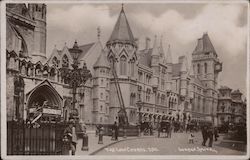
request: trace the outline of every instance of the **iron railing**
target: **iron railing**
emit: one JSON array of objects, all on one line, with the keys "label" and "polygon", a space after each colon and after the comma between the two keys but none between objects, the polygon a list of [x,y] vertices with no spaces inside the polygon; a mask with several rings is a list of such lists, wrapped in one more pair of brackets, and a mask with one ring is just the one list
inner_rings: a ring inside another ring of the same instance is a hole
[{"label": "iron railing", "polygon": [[24,121],[19,122],[13,121],[8,121],[7,124],[7,154],[10,155],[58,155],[62,154],[62,141],[64,129],[65,129],[67,124],[65,123],[61,123],[51,122],[36,124],[37,125],[27,123]]}]

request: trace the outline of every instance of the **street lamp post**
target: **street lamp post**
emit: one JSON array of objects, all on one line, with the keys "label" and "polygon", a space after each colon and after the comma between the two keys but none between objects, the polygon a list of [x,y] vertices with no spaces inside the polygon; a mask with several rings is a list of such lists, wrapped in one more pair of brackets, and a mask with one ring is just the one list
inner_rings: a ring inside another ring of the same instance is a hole
[{"label": "street lamp post", "polygon": [[82,68],[79,68],[79,63],[78,58],[82,51],[78,46],[77,42],[76,40],[72,48],[69,49],[70,53],[72,53],[73,60],[73,64],[71,65],[73,69],[63,68],[63,74],[62,76],[69,84],[72,89],[72,108],[73,108],[70,114],[71,114],[70,116],[74,118],[78,118],[79,114],[78,115],[78,111],[76,108],[76,101],[77,103],[76,96],[76,91],[78,87],[85,84],[88,79],[92,77],[90,72],[87,68],[86,64],[85,62]]},{"label": "street lamp post", "polygon": [[[72,89],[72,109],[70,114],[70,118],[77,120],[79,119],[79,114],[77,109],[76,108],[76,101],[77,103],[76,96],[76,92],[78,87],[85,84],[88,79],[92,77],[90,72],[91,71],[87,69],[86,63],[85,62],[82,68],[79,68],[79,63],[78,58],[82,51],[78,46],[77,42],[76,40],[72,48],[69,49],[70,53],[72,54],[73,60],[73,64],[71,65],[73,69],[63,68],[62,72],[62,76],[67,84],[68,82],[69,84],[69,85]],[[82,150],[88,150],[88,138],[87,134],[83,132]]]}]

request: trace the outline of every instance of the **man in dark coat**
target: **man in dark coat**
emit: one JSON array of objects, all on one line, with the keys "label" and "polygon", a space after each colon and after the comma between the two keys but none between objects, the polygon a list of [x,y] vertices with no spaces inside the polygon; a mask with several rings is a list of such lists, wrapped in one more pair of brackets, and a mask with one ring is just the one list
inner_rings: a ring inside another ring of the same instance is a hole
[{"label": "man in dark coat", "polygon": [[117,122],[115,120],[113,128],[115,132],[115,140],[118,140],[119,128]]},{"label": "man in dark coat", "polygon": [[207,128],[207,126],[203,126],[202,131],[203,142],[202,143],[203,146],[206,146],[206,142],[208,137]]},{"label": "man in dark coat", "polygon": [[207,134],[208,134],[209,143],[209,147],[212,147],[213,141],[214,132],[212,127],[209,127]]},{"label": "man in dark coat", "polygon": [[72,153],[72,155],[75,155],[76,150],[77,140],[75,128],[75,123],[73,119],[71,119],[69,123],[69,125],[66,129],[65,127],[64,134],[64,136],[65,134],[68,138],[70,142],[70,146]]},{"label": "man in dark coat", "polygon": [[216,142],[217,140],[218,136],[219,138],[218,131],[217,127],[216,126],[214,129],[214,137]]}]

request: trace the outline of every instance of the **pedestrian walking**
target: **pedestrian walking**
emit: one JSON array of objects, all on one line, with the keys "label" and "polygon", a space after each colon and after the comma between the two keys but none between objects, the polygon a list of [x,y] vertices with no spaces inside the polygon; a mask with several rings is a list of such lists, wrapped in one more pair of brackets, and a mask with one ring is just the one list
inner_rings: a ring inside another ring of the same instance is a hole
[{"label": "pedestrian walking", "polygon": [[213,143],[213,138],[214,134],[213,129],[212,127],[209,127],[208,131],[207,135],[208,134],[209,143],[209,147],[212,147]]},{"label": "pedestrian walking", "polygon": [[115,140],[118,140],[119,128],[117,122],[115,120],[114,124],[114,128],[113,126],[115,133]]},{"label": "pedestrian walking", "polygon": [[219,138],[218,131],[217,127],[216,126],[214,129],[214,137],[216,142],[217,140],[218,136]]},{"label": "pedestrian walking", "polygon": [[202,136],[203,140],[202,145],[205,146],[206,146],[206,142],[208,137],[207,128],[207,126],[203,126],[202,131]]},{"label": "pedestrian walking", "polygon": [[194,134],[192,133],[190,133],[188,137],[188,143],[191,144],[191,143],[194,144]]},{"label": "pedestrian walking", "polygon": [[169,128],[169,132],[168,135],[169,133],[169,138],[171,138],[173,126],[173,122],[171,120],[170,122]]},{"label": "pedestrian walking", "polygon": [[68,138],[70,142],[71,154],[74,155],[75,155],[76,150],[77,140],[76,129],[74,125],[74,121],[72,118],[69,123],[69,125],[64,131],[64,136],[65,134]]}]

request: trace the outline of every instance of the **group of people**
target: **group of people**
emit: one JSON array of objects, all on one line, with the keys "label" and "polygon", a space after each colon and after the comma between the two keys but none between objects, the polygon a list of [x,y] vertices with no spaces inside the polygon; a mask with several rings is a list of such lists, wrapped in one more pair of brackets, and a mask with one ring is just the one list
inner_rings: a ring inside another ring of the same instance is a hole
[{"label": "group of people", "polygon": [[[118,140],[119,132],[119,126],[117,122],[115,121],[111,128],[112,132],[112,136],[114,137],[114,140]],[[104,127],[101,125],[96,125],[96,136],[98,136],[103,129],[104,131]]]},{"label": "group of people", "polygon": [[218,131],[217,127],[207,126],[203,126],[202,131],[202,136],[203,140],[202,145],[205,146],[206,146],[207,140],[209,141],[208,143],[208,147],[212,147],[213,143],[213,140],[217,141],[218,136],[219,138]]}]

